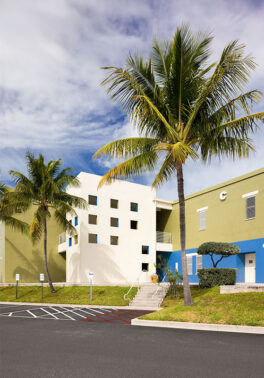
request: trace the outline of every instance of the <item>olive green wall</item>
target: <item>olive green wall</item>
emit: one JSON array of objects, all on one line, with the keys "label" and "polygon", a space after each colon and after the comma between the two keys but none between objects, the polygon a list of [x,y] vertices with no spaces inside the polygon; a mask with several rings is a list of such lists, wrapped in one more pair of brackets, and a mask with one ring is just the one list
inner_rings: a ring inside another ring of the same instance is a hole
[{"label": "olive green wall", "polygon": [[[5,282],[15,282],[15,274],[20,273],[20,282],[39,282],[39,273],[45,273],[43,254],[43,240],[34,245],[32,243],[30,238],[6,226],[5,229]],[[62,231],[56,222],[52,218],[48,220],[48,242],[47,246],[48,266],[51,278],[54,282],[65,282],[66,278],[66,255],[58,253],[58,245],[59,235]],[[30,223],[33,214],[33,210],[23,214],[16,214],[16,217],[29,223]]]},{"label": "olive green wall", "polygon": [[[205,241],[215,241],[232,242],[253,239],[262,238],[264,234],[264,168],[251,173],[193,194],[186,197],[186,249],[196,248]],[[173,210],[163,231],[173,232],[173,250],[180,250],[179,215],[179,205],[177,200],[173,205]],[[260,192],[256,195],[256,216],[254,219],[246,220],[246,199],[242,195],[257,190]],[[200,231],[199,214],[196,210],[208,206],[206,213],[206,230]],[[227,191],[227,198],[223,201],[219,200],[219,196],[222,191]]]}]

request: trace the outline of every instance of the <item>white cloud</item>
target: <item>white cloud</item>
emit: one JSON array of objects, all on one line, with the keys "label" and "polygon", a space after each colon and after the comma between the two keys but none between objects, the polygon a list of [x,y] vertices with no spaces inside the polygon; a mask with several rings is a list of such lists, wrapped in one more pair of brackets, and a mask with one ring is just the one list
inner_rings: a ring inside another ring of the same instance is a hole
[{"label": "white cloud", "polygon": [[[43,151],[49,156],[56,158],[61,157],[71,164],[79,163],[85,168],[84,153],[92,153],[99,147],[115,138],[137,135],[127,120],[122,119],[100,85],[105,73],[99,67],[109,65],[123,66],[129,51],[137,51],[145,56],[149,54],[152,36],[171,38],[177,26],[183,21],[189,21],[194,30],[205,29],[214,31],[215,39],[213,45],[213,59],[218,58],[222,48],[232,39],[238,38],[247,45],[247,50],[254,55],[259,66],[252,78],[250,87],[257,87],[263,90],[264,74],[264,50],[262,44],[264,5],[245,1],[178,0],[142,1],[96,0],[48,0],[44,1],[24,0],[2,0],[0,18],[0,148],[1,170],[5,179],[8,169],[24,167],[22,157],[26,148]],[[258,148],[258,152],[251,160],[238,162],[233,164],[213,162],[211,167],[200,166],[194,171],[191,164],[186,167],[186,190],[189,192],[239,174],[263,165],[263,156],[262,149]],[[161,188],[161,194],[165,197],[174,194],[175,181]],[[264,135],[255,138],[258,147],[263,146]],[[106,161],[104,168],[108,168],[113,162]],[[151,175],[142,180],[149,183]],[[87,161],[87,170],[92,165]]]}]

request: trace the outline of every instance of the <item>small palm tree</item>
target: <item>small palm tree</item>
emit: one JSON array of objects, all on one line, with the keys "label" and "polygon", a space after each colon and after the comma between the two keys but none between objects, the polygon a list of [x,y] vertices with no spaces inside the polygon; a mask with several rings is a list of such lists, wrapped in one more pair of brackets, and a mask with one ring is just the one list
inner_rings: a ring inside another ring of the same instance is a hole
[{"label": "small palm tree", "polygon": [[128,116],[137,128],[140,136],[135,138],[128,138],[115,141],[104,146],[95,153],[94,157],[107,156],[126,160],[112,169],[102,178],[100,185],[110,183],[118,177],[126,178],[155,170],[160,162],[161,167],[152,184],[156,188],[176,173],[180,213],[179,217],[185,305],[193,305],[188,278],[185,248],[185,206],[183,168],[188,159],[200,159],[207,161],[214,157],[248,157],[250,150],[254,149],[249,135],[257,129],[256,121],[264,118],[264,112],[251,114],[253,104],[260,100],[262,93],[256,89],[242,94],[243,88],[248,81],[251,72],[256,65],[253,59],[245,53],[245,46],[235,41],[228,44],[224,49],[218,63],[209,64],[211,35],[199,33],[195,35],[190,30],[189,26],[184,25],[176,30],[173,40],[169,42],[154,41],[150,58],[144,62],[142,57],[128,55],[126,68],[105,67],[109,74],[101,85],[107,85],[107,92]]},{"label": "small palm tree", "polygon": [[77,187],[80,185],[78,179],[72,173],[71,168],[60,170],[62,163],[61,159],[55,161],[51,160],[45,165],[44,157],[41,153],[37,159],[33,154],[29,152],[26,154],[28,177],[19,172],[12,170],[10,174],[15,182],[15,190],[10,197],[10,201],[14,204],[18,203],[24,211],[28,210],[31,206],[35,207],[33,218],[30,224],[30,228],[29,232],[33,242],[39,241],[43,233],[44,245],[44,262],[46,275],[50,286],[51,292],[55,292],[48,269],[47,258],[47,219],[53,216],[60,225],[71,234],[75,234],[75,229],[67,219],[65,214],[69,213],[76,214],[74,208],[86,208],[86,201],[79,197],[71,195],[65,191],[68,185]]},{"label": "small palm tree", "polygon": [[8,189],[5,184],[1,183],[0,184],[0,221],[4,222],[7,226],[9,226],[14,229],[14,230],[19,231],[26,235],[28,234],[29,230],[29,225],[26,223],[14,217],[13,215],[18,212],[21,211],[21,207],[19,207],[19,204],[14,204],[10,203],[9,197],[10,193]]}]

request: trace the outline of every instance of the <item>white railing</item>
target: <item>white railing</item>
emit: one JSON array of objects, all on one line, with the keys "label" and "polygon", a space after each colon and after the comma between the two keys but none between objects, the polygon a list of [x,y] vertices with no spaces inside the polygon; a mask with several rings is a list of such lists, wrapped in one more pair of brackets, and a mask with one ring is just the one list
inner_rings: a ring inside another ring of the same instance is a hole
[{"label": "white railing", "polygon": [[66,242],[66,233],[64,232],[60,234],[59,237],[59,244],[62,244]]},{"label": "white railing", "polygon": [[162,288],[163,292],[163,295],[164,293],[163,298],[162,296],[160,300],[158,304],[159,307],[162,302],[167,291],[167,287],[163,286],[162,287],[162,282],[163,284],[168,273],[166,273],[163,278],[162,280],[159,284],[157,289],[153,295],[152,294],[152,299],[156,298],[155,297]]},{"label": "white railing", "polygon": [[[129,298],[127,298],[127,296],[130,292],[132,289],[132,288],[136,286],[134,283],[133,285],[131,285],[128,291],[124,296],[124,298],[123,296],[124,300],[129,300],[129,302],[130,304],[132,300]],[[143,272],[144,273],[147,271],[141,271],[136,281],[137,283],[138,291],[140,287],[140,278]]]},{"label": "white railing", "polygon": [[156,231],[156,242],[161,243],[170,243],[171,245],[172,241],[172,234],[168,232],[166,232]]}]

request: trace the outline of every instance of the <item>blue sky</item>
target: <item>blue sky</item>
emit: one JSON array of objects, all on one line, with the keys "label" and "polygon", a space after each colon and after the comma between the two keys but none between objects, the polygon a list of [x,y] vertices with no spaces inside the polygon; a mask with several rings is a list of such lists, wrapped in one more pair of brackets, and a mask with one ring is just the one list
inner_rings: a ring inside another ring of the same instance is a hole
[{"label": "blue sky", "polygon": [[[228,42],[237,38],[247,46],[247,51],[255,57],[258,67],[253,74],[248,88],[257,88],[264,91],[264,58],[263,35],[264,0],[245,1],[203,0],[152,0],[147,1],[131,0],[47,0],[43,1],[27,0],[1,0],[0,30],[0,171],[2,180],[7,181],[9,169],[25,170],[24,161],[25,150],[30,149],[36,153],[43,152],[48,159],[62,158],[65,165],[74,167],[77,173],[82,170],[94,173],[103,174],[112,166],[113,162],[94,162],[91,158],[96,149],[113,139],[135,135],[135,131],[127,120],[107,97],[104,88],[99,86],[105,74],[99,67],[108,65],[123,66],[129,51],[138,52],[147,57],[150,51],[152,38],[157,36],[164,39],[171,38],[177,26],[184,22],[189,22],[195,32],[201,29],[212,31],[215,36],[212,47],[212,60],[218,59],[221,51]],[[184,168],[186,193],[190,193],[264,166],[264,135],[263,127],[254,139],[257,150],[248,160],[236,161],[213,161],[209,167],[198,163],[190,163]],[[177,198],[176,180],[172,179],[159,190],[158,195],[164,198],[173,199]],[[148,175],[136,181],[149,185],[154,176]],[[264,108],[263,102],[256,108],[257,112]]]}]

